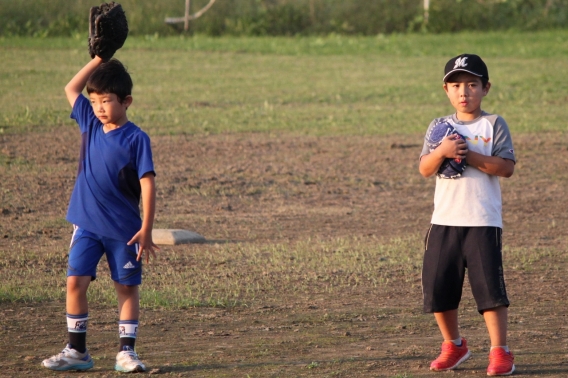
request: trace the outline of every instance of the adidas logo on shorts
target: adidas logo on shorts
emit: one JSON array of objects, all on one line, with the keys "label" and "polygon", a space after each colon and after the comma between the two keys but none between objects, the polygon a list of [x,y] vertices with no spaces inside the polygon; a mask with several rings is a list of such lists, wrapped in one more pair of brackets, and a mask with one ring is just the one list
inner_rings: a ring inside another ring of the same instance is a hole
[{"label": "adidas logo on shorts", "polygon": [[135,268],[134,263],[133,265],[131,261],[127,261],[129,262],[122,267],[125,269],[133,269]]}]

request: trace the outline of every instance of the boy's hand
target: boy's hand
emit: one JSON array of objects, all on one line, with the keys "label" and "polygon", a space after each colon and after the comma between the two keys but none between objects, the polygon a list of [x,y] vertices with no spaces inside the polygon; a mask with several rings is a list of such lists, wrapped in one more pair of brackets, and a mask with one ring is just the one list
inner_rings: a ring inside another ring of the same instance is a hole
[{"label": "boy's hand", "polygon": [[141,230],[136,233],[133,237],[126,245],[131,245],[135,243],[139,243],[139,249],[136,261],[141,261],[145,251],[146,253],[146,263],[150,262],[149,261],[150,255],[151,253],[154,259],[156,258],[155,250],[161,250],[158,246],[153,243],[151,230],[150,232]]},{"label": "boy's hand", "polygon": [[441,144],[433,151],[438,153],[440,157],[444,158],[457,159],[461,160],[466,158],[468,150],[466,141],[458,134],[451,134],[444,138]]}]

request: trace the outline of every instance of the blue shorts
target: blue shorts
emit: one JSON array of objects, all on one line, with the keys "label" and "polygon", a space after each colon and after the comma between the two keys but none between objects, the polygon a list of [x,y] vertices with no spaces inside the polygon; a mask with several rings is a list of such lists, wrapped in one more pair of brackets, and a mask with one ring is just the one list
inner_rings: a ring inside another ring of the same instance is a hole
[{"label": "blue shorts", "polygon": [[103,237],[75,226],[70,247],[68,262],[67,276],[91,276],[92,280],[96,279],[96,272],[98,263],[105,253],[110,270],[112,280],[121,284],[132,286],[141,284],[142,272],[142,261],[136,261],[138,250],[138,243],[128,246],[125,241],[120,241],[106,237]]}]

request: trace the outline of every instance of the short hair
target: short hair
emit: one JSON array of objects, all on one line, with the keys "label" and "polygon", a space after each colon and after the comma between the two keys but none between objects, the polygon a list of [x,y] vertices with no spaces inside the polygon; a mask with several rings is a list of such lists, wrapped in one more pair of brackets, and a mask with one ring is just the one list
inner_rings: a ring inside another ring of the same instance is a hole
[{"label": "short hair", "polygon": [[115,94],[121,103],[127,96],[131,95],[133,84],[131,77],[126,68],[118,59],[112,59],[101,64],[91,75],[87,81],[86,85],[87,93],[107,94],[111,93]]},{"label": "short hair", "polygon": [[[455,72],[446,78],[445,83],[448,83],[455,82],[451,80],[455,80],[456,76],[457,76],[464,73],[465,72]],[[489,81],[488,79],[484,77],[480,77],[472,74],[473,76],[477,76],[481,80],[483,89],[484,88],[486,88],[487,84]]]}]

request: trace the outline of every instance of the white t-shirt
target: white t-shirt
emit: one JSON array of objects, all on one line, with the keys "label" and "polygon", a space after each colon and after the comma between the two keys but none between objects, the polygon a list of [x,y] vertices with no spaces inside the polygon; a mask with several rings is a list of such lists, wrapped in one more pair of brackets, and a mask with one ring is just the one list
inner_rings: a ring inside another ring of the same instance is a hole
[{"label": "white t-shirt", "polygon": [[[473,227],[490,226],[502,228],[502,202],[499,177],[487,174],[471,166],[467,166],[461,177],[454,179],[444,179],[437,177],[434,201],[434,209],[431,224],[452,226]],[[499,116],[483,112],[480,117],[472,121],[459,121],[454,115],[436,119],[429,125],[429,129],[438,122],[445,120],[453,125],[459,134],[465,137],[469,150],[488,156],[497,156],[516,161],[509,129],[504,119]],[[430,153],[425,142],[420,157]]]}]

